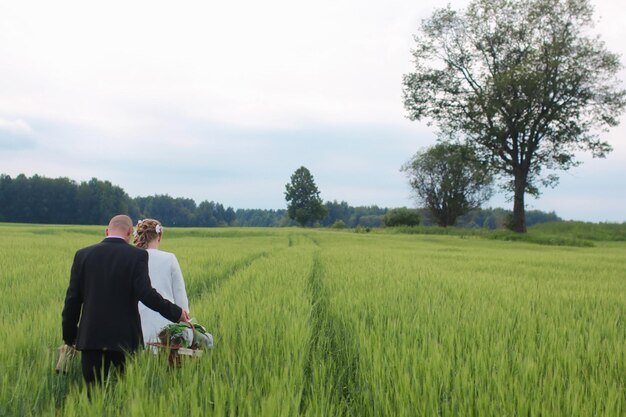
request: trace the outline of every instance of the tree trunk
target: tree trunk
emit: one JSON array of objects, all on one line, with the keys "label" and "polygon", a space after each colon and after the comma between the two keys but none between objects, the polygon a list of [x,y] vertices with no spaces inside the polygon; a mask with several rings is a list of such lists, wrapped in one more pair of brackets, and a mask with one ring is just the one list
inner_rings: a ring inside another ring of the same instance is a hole
[{"label": "tree trunk", "polygon": [[519,173],[515,172],[514,189],[514,204],[510,228],[512,231],[520,233],[526,233],[527,231],[525,219],[525,206],[524,201],[526,182],[524,177],[521,172]]}]

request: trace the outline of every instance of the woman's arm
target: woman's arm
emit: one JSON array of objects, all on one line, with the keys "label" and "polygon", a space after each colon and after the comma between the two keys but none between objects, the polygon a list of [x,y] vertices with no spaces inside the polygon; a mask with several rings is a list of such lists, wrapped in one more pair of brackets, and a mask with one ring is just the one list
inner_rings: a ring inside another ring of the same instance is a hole
[{"label": "woman's arm", "polygon": [[184,281],[181,269],[176,256],[172,254],[171,270],[173,295],[174,299],[174,303],[182,307],[185,311],[189,311],[189,303],[187,295]]}]

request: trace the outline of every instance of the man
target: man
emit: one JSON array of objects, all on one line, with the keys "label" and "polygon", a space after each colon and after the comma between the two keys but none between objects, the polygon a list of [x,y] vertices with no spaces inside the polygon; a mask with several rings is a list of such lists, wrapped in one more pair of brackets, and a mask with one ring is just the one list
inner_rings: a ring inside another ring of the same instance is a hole
[{"label": "man", "polygon": [[152,287],[148,273],[148,252],[128,244],[133,231],[132,221],[128,216],[118,215],[112,218],[105,232],[106,238],[100,243],[77,251],[73,263],[62,316],[63,339],[68,346],[76,344],[76,348],[81,351],[83,376],[89,388],[95,381],[102,382],[102,377],[107,375],[112,364],[123,373],[126,352],[132,353],[143,345],[143,339],[140,318],[138,311],[138,301],[158,312],[164,317],[173,322],[189,320],[187,312],[165,299]]}]

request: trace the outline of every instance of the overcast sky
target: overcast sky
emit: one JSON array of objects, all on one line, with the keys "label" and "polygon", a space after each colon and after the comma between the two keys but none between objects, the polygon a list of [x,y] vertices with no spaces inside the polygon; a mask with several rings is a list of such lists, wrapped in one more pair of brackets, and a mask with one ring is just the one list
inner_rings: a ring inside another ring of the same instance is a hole
[{"label": "overcast sky", "polygon": [[[324,200],[344,200],[353,205],[414,206],[407,181],[399,169],[418,149],[435,143],[434,128],[407,120],[401,97],[401,76],[413,69],[410,52],[420,19],[428,17],[440,2],[407,0],[362,1],[324,0],[305,2],[281,0],[213,2],[189,0],[180,2],[165,1],[47,2],[19,0],[0,2],[0,173],[70,177],[78,182],[95,177],[123,187],[131,196],[160,194],[216,201],[235,208],[285,208],[284,190],[291,174],[302,164],[312,171]],[[540,200],[528,199],[528,208],[554,211],[565,219],[626,222],[626,117],[621,125],[603,136],[615,149],[606,160],[595,160],[583,155],[584,165],[562,174],[559,187],[545,190]],[[613,0],[595,0],[597,30],[611,51],[626,55],[626,3]],[[498,194],[488,205],[512,208],[504,194]],[[466,5],[467,1],[451,1],[456,8]],[[619,77],[626,81],[624,69]]]}]

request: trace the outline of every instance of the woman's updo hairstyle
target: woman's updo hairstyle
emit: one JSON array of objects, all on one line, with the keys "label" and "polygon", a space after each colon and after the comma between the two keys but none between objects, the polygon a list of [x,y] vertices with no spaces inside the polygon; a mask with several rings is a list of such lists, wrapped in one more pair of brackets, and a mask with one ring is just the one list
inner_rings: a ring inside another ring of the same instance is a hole
[{"label": "woman's updo hairstyle", "polygon": [[135,233],[134,244],[138,247],[146,249],[148,247],[149,243],[158,238],[162,233],[163,229],[161,224],[158,220],[152,219],[144,219],[138,221]]}]

